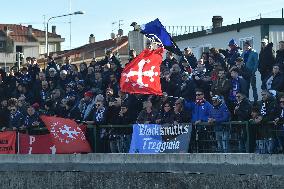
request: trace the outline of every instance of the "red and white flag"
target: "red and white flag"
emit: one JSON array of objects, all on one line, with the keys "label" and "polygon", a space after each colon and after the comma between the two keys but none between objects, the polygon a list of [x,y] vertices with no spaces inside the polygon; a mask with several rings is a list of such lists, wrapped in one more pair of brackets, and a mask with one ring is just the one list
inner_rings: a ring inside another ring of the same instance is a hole
[{"label": "red and white flag", "polygon": [[15,154],[16,152],[16,131],[4,131],[6,132],[1,132],[0,135],[0,154]]},{"label": "red and white flag", "polygon": [[31,135],[19,133],[19,148],[20,146],[19,153],[22,154],[56,154],[56,148],[54,144],[52,143],[50,134],[40,135]]},{"label": "red and white flag", "polygon": [[161,85],[160,80],[160,66],[162,62],[163,48],[159,48],[154,50],[145,49],[133,60],[124,69],[121,75],[120,84],[121,91],[130,93],[145,94],[149,94],[162,95]]},{"label": "red and white flag", "polygon": [[56,153],[62,154],[79,153],[87,153],[92,152],[91,148],[83,132],[75,121],[68,119],[57,117],[45,116],[41,116],[42,121],[43,121],[50,132],[52,141],[56,148]]}]

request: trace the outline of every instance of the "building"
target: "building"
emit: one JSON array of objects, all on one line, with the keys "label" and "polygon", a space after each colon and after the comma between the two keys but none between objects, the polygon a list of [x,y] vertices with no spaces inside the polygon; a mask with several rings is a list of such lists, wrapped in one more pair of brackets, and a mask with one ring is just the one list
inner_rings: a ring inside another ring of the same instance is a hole
[{"label": "building", "polygon": [[[190,47],[197,58],[201,58],[202,52],[208,52],[210,48],[214,47],[221,49],[228,49],[228,42],[232,39],[234,39],[243,50],[244,42],[249,41],[254,49],[259,53],[261,49],[261,39],[266,38],[274,44],[274,51],[278,50],[278,42],[284,40],[284,18],[262,18],[245,22],[238,22],[240,23],[224,26],[222,26],[223,17],[219,16],[214,16],[212,19],[213,27],[210,29],[182,35],[177,36],[173,37],[180,49],[184,49],[186,47]],[[259,72],[256,72],[258,94],[260,94],[260,89],[261,83],[260,76]],[[250,91],[250,98],[252,101],[252,91]]]},{"label": "building", "polygon": [[238,22],[240,23],[224,26],[221,25],[223,20],[221,16],[216,16],[212,18],[213,25],[212,29],[200,31],[192,33],[177,36],[173,37],[180,49],[184,49],[186,47],[191,47],[196,57],[200,58],[202,52],[207,51],[212,47],[227,49],[228,47],[228,43],[233,37],[242,49],[245,41],[250,41],[254,49],[259,53],[261,48],[261,42],[260,44],[262,38],[267,38],[269,41],[274,43],[274,50],[276,51],[278,47],[278,42],[284,39],[284,18],[262,18],[245,22]]},{"label": "building", "polygon": [[126,36],[117,37],[113,39],[109,39],[101,41],[96,42],[93,34],[91,34],[89,38],[89,43],[85,45],[69,50],[53,53],[54,60],[55,58],[58,63],[63,63],[63,62],[66,56],[70,57],[72,63],[75,64],[79,64],[83,62],[87,63],[87,64],[91,62],[94,58],[97,60],[103,59],[107,50],[112,50],[113,53],[119,55],[120,61],[121,59],[122,64],[124,64],[129,61],[127,60],[129,59],[128,52],[129,51],[128,46],[128,37]]},{"label": "building", "polygon": [[[34,29],[32,25],[28,25],[28,27],[20,25],[12,24],[0,24],[0,67],[5,67],[8,71],[19,59],[19,57],[23,57],[20,59],[21,63],[25,63],[25,57],[34,57],[38,58],[40,54],[45,54],[45,31]],[[61,50],[61,43],[66,40],[56,33],[56,27],[52,25],[52,32],[48,34],[48,40],[50,52],[59,51]]]}]

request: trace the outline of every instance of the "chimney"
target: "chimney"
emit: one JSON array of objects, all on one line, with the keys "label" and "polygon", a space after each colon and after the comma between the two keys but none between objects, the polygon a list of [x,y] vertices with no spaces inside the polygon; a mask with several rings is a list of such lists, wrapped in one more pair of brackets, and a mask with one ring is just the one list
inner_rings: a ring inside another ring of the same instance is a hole
[{"label": "chimney", "polygon": [[95,36],[92,34],[90,34],[89,39],[89,43],[95,43]]},{"label": "chimney", "polygon": [[223,20],[222,16],[213,16],[212,21],[213,24],[213,28],[222,27],[222,24]]},{"label": "chimney", "polygon": [[55,34],[56,34],[56,26],[52,26],[52,33]]},{"label": "chimney", "polygon": [[33,25],[28,25],[28,35],[31,36],[33,31],[32,26]]}]

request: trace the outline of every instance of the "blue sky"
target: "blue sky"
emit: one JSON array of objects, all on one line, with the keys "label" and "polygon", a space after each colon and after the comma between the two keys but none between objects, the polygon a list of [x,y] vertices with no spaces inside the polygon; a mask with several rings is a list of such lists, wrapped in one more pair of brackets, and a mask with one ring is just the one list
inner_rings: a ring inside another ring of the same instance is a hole
[{"label": "blue sky", "polygon": [[[112,22],[116,22],[123,20],[122,30],[124,28],[124,34],[131,30],[130,23],[134,21],[140,24],[146,23],[158,17],[165,26],[210,26],[212,16],[217,15],[223,16],[225,24],[236,23],[239,17],[243,20],[248,20],[255,19],[261,12],[263,17],[281,17],[281,8],[284,7],[284,0],[237,0],[233,1],[225,0],[205,0],[201,1],[193,0],[178,0],[174,1],[164,0],[146,0],[138,1],[122,0],[118,1],[110,0],[50,0],[46,1],[42,0],[29,0],[23,1],[17,0],[15,1],[6,1],[1,3],[0,19],[0,23],[19,24],[27,25],[30,24],[35,28],[43,30],[44,14],[48,18],[68,13],[70,8],[71,1],[71,12],[80,10],[87,12],[83,15],[77,15],[72,17],[72,27],[71,32],[73,48],[87,43],[90,34],[94,34],[97,41],[109,39],[112,29],[118,30],[118,23],[112,27]],[[62,35],[66,41],[63,45],[63,49],[69,49],[70,45],[69,40],[70,32],[69,17],[52,19],[49,26],[56,25],[58,34]]]}]

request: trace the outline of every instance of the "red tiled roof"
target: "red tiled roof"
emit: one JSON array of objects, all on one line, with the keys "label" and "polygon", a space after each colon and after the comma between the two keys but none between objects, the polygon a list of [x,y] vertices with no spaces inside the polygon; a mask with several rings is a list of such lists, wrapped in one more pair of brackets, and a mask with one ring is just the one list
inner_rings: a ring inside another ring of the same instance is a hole
[{"label": "red tiled roof", "polygon": [[[32,31],[33,35],[31,36],[28,35],[28,27],[22,25],[10,24],[0,24],[0,30],[4,31],[4,27],[6,26],[10,30],[9,37],[13,40],[17,42],[35,42],[37,41],[36,37],[45,37],[45,31],[40,30],[32,28],[34,29]],[[61,36],[56,34],[50,33],[49,31],[48,36],[50,37],[61,38]]]},{"label": "red tiled roof", "polygon": [[[110,39],[93,43],[87,44],[77,48],[62,52],[63,53],[57,52],[59,55],[60,56],[68,56],[82,53],[83,51],[85,54],[91,52],[93,54],[94,50],[96,54],[96,57],[101,57],[105,55],[105,50],[113,50],[117,48],[123,48],[124,45],[127,44],[128,40],[128,37],[126,36],[122,36],[120,40],[116,44],[116,39]],[[128,52],[128,48],[126,53],[127,54]]]}]

